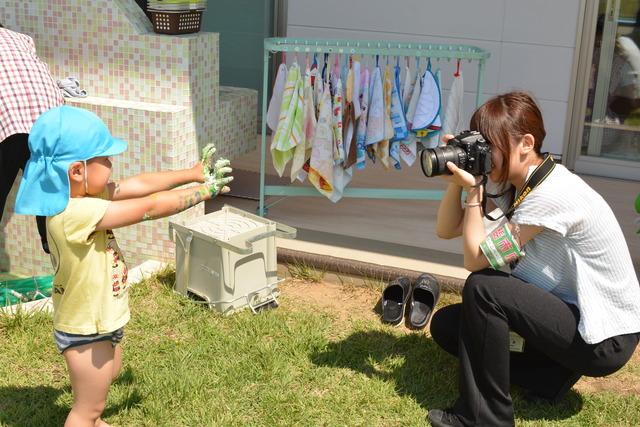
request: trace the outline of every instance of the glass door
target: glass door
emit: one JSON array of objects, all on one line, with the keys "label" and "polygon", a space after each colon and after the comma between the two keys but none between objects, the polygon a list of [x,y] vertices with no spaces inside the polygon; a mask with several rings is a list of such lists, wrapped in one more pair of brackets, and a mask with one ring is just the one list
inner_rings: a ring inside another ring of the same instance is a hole
[{"label": "glass door", "polygon": [[571,137],[579,143],[575,153],[575,168],[577,172],[625,179],[640,180],[640,0],[600,0],[588,3],[585,19],[582,53],[581,72],[586,81],[577,85],[577,91],[582,90],[575,99],[582,105],[577,114],[578,120],[577,136]]}]

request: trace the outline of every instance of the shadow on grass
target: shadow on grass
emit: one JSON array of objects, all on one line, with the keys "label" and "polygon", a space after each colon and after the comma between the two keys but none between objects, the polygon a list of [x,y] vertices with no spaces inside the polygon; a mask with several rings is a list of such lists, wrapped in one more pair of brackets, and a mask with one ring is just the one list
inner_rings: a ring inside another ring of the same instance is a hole
[{"label": "shadow on grass", "polygon": [[19,387],[11,386],[9,387],[0,387],[0,423],[4,426],[59,426],[64,424],[69,408],[65,406],[60,406],[56,402],[64,390],[47,386]]},{"label": "shadow on grass", "polygon": [[[338,342],[332,343],[322,352],[312,355],[311,361],[318,366],[345,368],[362,373],[371,378],[375,378],[394,383],[398,394],[411,397],[426,410],[451,406],[458,395],[458,360],[440,349],[432,339],[422,333],[413,333],[399,336],[388,332],[378,330],[357,332]],[[542,419],[551,420],[561,420],[571,417],[580,411],[583,403],[581,396],[572,390],[560,404],[531,403],[523,400],[517,388],[513,394],[516,418],[532,420]]]},{"label": "shadow on grass", "polygon": [[[20,387],[0,387],[0,425],[10,427],[24,427],[31,426],[38,427],[63,425],[70,409],[67,404],[59,404],[58,400],[62,394],[70,392],[70,387],[56,388],[45,386]],[[103,414],[104,419],[140,404],[143,398],[136,389],[132,389],[115,405],[108,405]],[[128,387],[135,381],[131,370],[127,367],[114,382],[114,386]]]}]

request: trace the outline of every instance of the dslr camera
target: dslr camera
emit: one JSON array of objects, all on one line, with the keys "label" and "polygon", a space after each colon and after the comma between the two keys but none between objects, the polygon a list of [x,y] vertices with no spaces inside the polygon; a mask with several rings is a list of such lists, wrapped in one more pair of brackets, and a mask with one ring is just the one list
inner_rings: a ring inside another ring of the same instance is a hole
[{"label": "dslr camera", "polygon": [[450,161],[460,168],[475,176],[488,175],[491,171],[491,147],[488,141],[477,131],[464,131],[448,141],[446,146],[430,149],[426,149],[421,152],[421,164],[424,175],[430,177],[451,173],[445,164]]}]

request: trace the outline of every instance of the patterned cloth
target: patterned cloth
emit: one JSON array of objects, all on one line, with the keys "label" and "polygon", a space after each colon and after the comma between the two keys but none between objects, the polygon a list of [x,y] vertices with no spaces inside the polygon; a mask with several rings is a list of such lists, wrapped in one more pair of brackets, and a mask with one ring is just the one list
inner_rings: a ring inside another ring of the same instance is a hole
[{"label": "patterned cloth", "polygon": [[293,64],[288,73],[281,106],[280,111],[280,117],[277,129],[271,143],[271,150],[274,167],[280,177],[282,177],[287,163],[293,158],[295,147],[303,141],[303,97],[304,95],[303,82],[298,64]]},{"label": "patterned cloth", "polygon": [[37,57],[34,42],[30,37],[4,28],[0,28],[0,143],[13,134],[22,133],[29,134],[34,121],[45,111],[64,103],[61,93],[49,72],[48,66]]}]

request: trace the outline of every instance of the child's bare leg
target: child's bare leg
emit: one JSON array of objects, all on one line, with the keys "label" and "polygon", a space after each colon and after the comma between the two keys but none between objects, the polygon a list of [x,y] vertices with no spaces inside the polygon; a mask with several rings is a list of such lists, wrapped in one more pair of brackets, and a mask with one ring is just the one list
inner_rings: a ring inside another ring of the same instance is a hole
[{"label": "child's bare leg", "polygon": [[74,399],[74,403],[65,423],[65,427],[94,427],[98,425],[104,427],[108,425],[99,419],[105,407],[108,392],[113,374],[114,362],[114,350],[111,341],[102,341],[68,349],[64,353],[70,376]]}]

